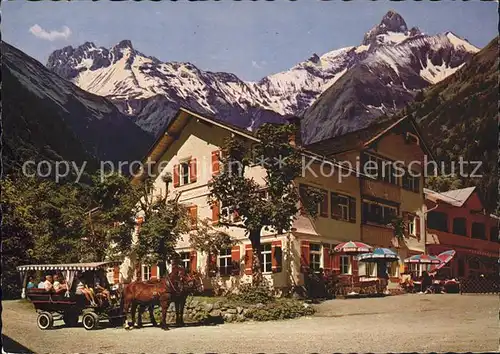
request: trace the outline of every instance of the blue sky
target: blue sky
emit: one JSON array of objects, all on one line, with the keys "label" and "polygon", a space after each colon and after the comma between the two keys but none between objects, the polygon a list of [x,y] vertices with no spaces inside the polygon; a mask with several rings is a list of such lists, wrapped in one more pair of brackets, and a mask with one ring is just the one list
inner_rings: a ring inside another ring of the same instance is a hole
[{"label": "blue sky", "polygon": [[497,3],[493,2],[443,0],[439,2],[401,1],[324,1],[314,0],[239,1],[229,0],[196,2],[180,1],[155,2],[151,1],[106,1],[72,0],[71,2],[61,1],[2,1],[2,39],[44,63],[51,52],[68,45],[76,46],[90,40],[99,46],[110,47],[123,39],[130,39],[137,50],[165,61],[189,61],[204,70],[231,72],[246,80],[257,80],[269,74],[285,70],[316,53],[320,55],[328,51],[342,47],[360,44],[365,32],[378,23],[388,10],[393,9],[403,16],[409,27],[416,26],[426,33],[433,34],[450,30],[481,48],[497,35]]}]

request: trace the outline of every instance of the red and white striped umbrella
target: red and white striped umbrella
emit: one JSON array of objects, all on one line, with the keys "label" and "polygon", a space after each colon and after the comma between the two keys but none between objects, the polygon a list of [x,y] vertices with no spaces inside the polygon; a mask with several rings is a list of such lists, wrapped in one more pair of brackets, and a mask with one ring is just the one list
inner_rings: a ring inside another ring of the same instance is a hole
[{"label": "red and white striped umbrella", "polygon": [[352,241],[347,241],[349,242],[345,242],[338,245],[334,248],[334,252],[353,253],[368,253],[372,251],[373,247],[362,242]]},{"label": "red and white striped umbrella", "polygon": [[441,263],[431,269],[432,271],[441,269],[442,268],[448,264],[453,258],[456,254],[456,251],[454,250],[450,250],[443,252],[436,256],[441,261]]}]

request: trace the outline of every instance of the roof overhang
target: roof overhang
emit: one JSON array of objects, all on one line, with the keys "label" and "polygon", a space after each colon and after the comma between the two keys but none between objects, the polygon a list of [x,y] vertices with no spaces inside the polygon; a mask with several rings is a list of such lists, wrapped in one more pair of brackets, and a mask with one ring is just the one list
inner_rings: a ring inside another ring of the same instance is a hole
[{"label": "roof overhang", "polygon": [[[224,123],[213,118],[209,118],[183,107],[181,107],[169,123],[162,134],[160,134],[144,158],[140,169],[132,178],[132,183],[137,183],[145,178],[148,170],[143,167],[149,165],[155,165],[178,138],[185,127],[186,127],[190,120],[195,119],[199,122],[224,129],[231,133],[255,142],[261,142],[258,138],[251,133]],[[357,173],[357,171],[342,164],[333,159],[329,159],[324,156],[317,154],[307,150],[302,150],[303,155],[312,159],[316,162],[327,163],[334,167],[354,173]]]}]

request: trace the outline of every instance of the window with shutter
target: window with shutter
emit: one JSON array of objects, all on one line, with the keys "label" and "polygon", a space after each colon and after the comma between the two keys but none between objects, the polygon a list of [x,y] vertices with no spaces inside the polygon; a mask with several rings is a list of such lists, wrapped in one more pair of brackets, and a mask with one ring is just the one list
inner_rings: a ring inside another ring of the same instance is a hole
[{"label": "window with shutter", "polygon": [[314,272],[318,272],[321,267],[321,259],[322,257],[321,244],[317,243],[310,243],[309,248],[309,266]]},{"label": "window with shutter", "polygon": [[261,244],[260,260],[261,266],[261,272],[264,273],[268,273],[272,272],[272,244],[270,243],[265,243]]},{"label": "window with shutter", "polygon": [[231,248],[227,248],[220,250],[218,257],[218,266],[219,274],[222,276],[226,276],[231,275],[233,267],[232,264],[232,255]]},{"label": "window with shutter", "polygon": [[180,264],[185,270],[190,271],[191,269],[191,252],[181,252],[179,253],[180,259]]},{"label": "window with shutter", "polygon": [[352,197],[345,195],[332,192],[330,196],[331,202],[331,217],[334,219],[352,222],[356,222],[356,199]]},{"label": "window with shutter", "polygon": [[151,266],[147,265],[142,265],[142,280],[145,281],[150,280],[151,278]]},{"label": "window with shutter", "polygon": [[340,273],[343,274],[351,274],[351,263],[350,256],[345,255],[341,255],[340,258]]}]

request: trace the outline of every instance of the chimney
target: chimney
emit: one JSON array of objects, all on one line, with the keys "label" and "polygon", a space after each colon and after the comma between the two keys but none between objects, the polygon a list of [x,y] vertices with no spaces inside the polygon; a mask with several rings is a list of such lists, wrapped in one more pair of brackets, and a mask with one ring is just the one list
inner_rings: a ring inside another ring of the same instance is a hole
[{"label": "chimney", "polygon": [[289,138],[289,143],[290,145],[295,147],[299,147],[302,145],[301,136],[301,120],[302,119],[297,116],[290,116],[286,117],[288,124],[295,126],[294,127],[294,132]]}]

